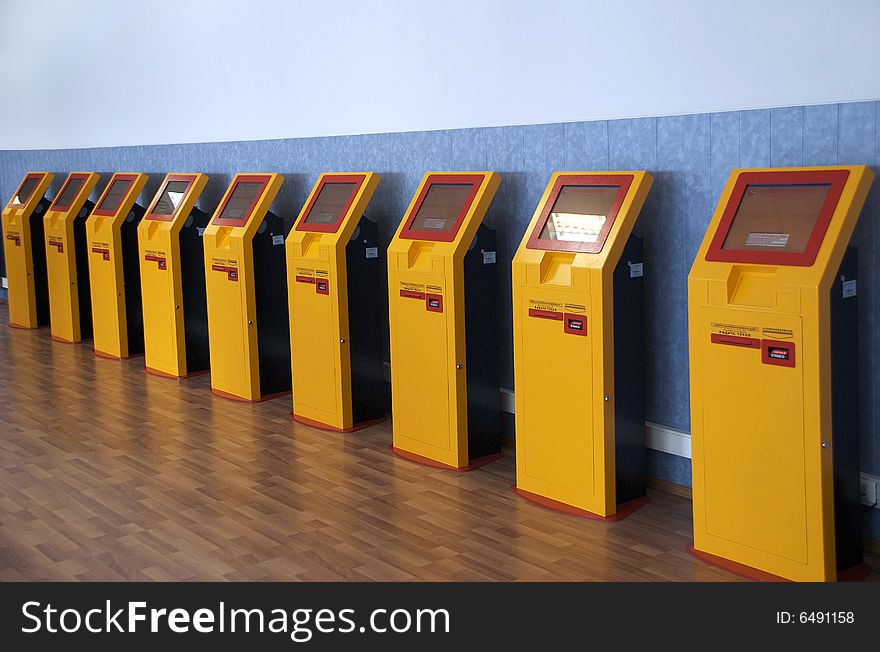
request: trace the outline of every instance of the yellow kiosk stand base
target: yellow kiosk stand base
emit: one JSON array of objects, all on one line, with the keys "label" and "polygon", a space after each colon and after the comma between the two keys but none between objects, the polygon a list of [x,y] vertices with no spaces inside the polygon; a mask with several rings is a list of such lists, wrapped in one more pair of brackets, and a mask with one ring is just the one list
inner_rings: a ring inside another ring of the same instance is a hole
[{"label": "yellow kiosk stand base", "polygon": [[112,359],[122,359],[143,353],[144,349],[137,229],[145,211],[136,201],[148,179],[147,175],[140,173],[115,173],[111,179],[86,223],[89,251],[89,265],[93,319],[94,352],[97,356]]},{"label": "yellow kiosk stand base", "polygon": [[88,261],[88,244],[86,234],[86,220],[95,206],[88,198],[100,177],[95,173],[75,172],[70,174],[44,217],[45,240],[51,319],[51,337],[55,342],[76,343],[92,338],[92,318]]},{"label": "yellow kiosk stand base", "polygon": [[231,183],[204,234],[204,246],[210,350],[211,388],[215,395],[233,400],[257,402],[288,393],[291,387],[289,314],[287,296],[287,272],[284,243],[286,230],[282,219],[268,210],[283,182],[280,174],[238,174]]},{"label": "yellow kiosk stand base", "polygon": [[496,233],[481,223],[501,179],[493,172],[468,173],[426,173],[388,250],[393,429],[393,452],[406,459],[442,469],[468,471],[500,457],[499,353],[498,345]]},{"label": "yellow kiosk stand base", "polygon": [[4,250],[8,285],[9,325],[14,328],[33,329],[47,325],[50,318],[43,217],[50,204],[44,196],[53,177],[50,173],[32,172],[27,174],[2,213],[2,229],[4,236]]},{"label": "yellow kiosk stand base", "polygon": [[210,216],[195,205],[208,180],[204,174],[167,174],[138,228],[146,372],[168,378],[182,378],[207,372],[209,365],[208,331],[203,242],[202,238]]},{"label": "yellow kiosk stand base", "polygon": [[363,214],[380,180],[375,173],[331,173],[321,175],[286,241],[289,289],[293,406],[292,418],[301,424],[336,432],[353,432],[384,420],[386,397],[382,348],[382,326],[380,317],[382,269],[378,225]]},{"label": "yellow kiosk stand base", "polygon": [[856,252],[847,247],[874,176],[866,166],[733,170],[688,277],[694,525],[694,555],[750,578],[803,581],[828,581],[860,574],[862,536],[860,507]]},{"label": "yellow kiosk stand base", "polygon": [[594,519],[621,520],[647,502],[644,409],[645,362],[644,355],[644,270],[642,241],[632,231],[653,180],[646,171],[621,172],[570,172],[553,174],[515,256],[513,266],[514,343],[517,459],[516,493],[546,508]]}]

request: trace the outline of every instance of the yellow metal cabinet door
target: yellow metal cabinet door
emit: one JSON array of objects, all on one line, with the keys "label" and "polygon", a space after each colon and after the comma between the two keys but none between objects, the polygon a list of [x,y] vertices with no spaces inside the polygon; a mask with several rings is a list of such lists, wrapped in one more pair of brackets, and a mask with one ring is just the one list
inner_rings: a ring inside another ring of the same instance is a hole
[{"label": "yellow metal cabinet door", "polygon": [[[542,484],[541,492],[578,507],[599,513],[604,509],[595,496],[595,470],[592,398],[591,323],[587,319],[587,336],[564,332],[563,313],[558,313],[560,320],[531,315],[529,299],[535,296],[535,288],[523,288],[521,303],[522,337],[525,344],[522,357],[524,369],[519,377],[524,395],[522,421],[524,432],[524,450],[517,453],[524,455],[524,466],[527,477]],[[564,303],[565,295],[555,295],[552,300]]]},{"label": "yellow metal cabinet door", "polygon": [[206,271],[209,285],[208,298],[208,309],[212,388],[250,400],[259,400],[259,379],[252,376],[256,372],[256,364],[252,368],[250,332],[256,333],[256,319],[248,320],[246,283],[242,279],[241,256],[226,258],[217,258],[218,254],[234,255],[240,252],[217,250],[212,252],[214,256],[205,262],[211,265]]},{"label": "yellow metal cabinet door", "polygon": [[293,399],[296,404],[332,415],[338,414],[339,390],[337,372],[340,354],[338,340],[335,330],[334,298],[330,295],[316,293],[315,278],[310,276],[311,283],[296,277],[291,284],[291,300],[293,319],[295,326],[292,330],[292,363],[296,382]]},{"label": "yellow metal cabinet door", "polygon": [[[412,447],[406,443],[402,447],[417,454],[434,456],[443,463],[458,466],[458,459],[453,459],[450,406],[450,367],[447,333],[447,312],[427,312],[424,299],[400,297],[391,298],[397,302],[394,336],[392,365],[398,381],[393,389],[395,435],[399,435],[413,443]],[[430,277],[428,283],[437,283],[437,277]]]},{"label": "yellow metal cabinet door", "polygon": [[9,319],[11,324],[24,327],[36,327],[35,319],[36,311],[30,299],[34,285],[32,262],[30,253],[29,228],[22,224],[23,219],[20,213],[10,218],[4,226],[4,238],[9,300]]},{"label": "yellow metal cabinet door", "polygon": [[[156,222],[149,224],[147,231],[153,230],[151,234],[140,233],[141,280],[143,307],[145,356],[147,367],[176,376],[185,371],[179,363],[177,355],[178,323],[183,307],[177,308],[173,264],[180,260],[179,256],[172,257],[174,262],[169,266],[170,242],[167,232],[159,231]],[[185,360],[185,355],[180,355],[181,359]],[[181,339],[181,346],[185,345]]]},{"label": "yellow metal cabinet door", "polygon": [[[704,470],[706,529],[710,535],[800,563],[807,563],[807,501],[805,485],[805,438],[803,408],[803,375],[801,362],[789,367],[761,363],[761,349],[715,343],[703,347],[702,370],[724,370],[701,378],[704,401],[702,442]],[[783,318],[744,311],[704,311],[700,326],[708,340],[712,322],[742,324],[791,330],[794,334],[796,356],[801,350],[801,323],[798,317]]]}]

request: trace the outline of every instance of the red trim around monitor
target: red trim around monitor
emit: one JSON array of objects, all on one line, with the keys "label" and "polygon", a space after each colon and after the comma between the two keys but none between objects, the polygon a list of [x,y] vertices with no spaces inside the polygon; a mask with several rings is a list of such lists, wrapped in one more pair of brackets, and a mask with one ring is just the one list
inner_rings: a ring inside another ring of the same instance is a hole
[{"label": "red trim around monitor", "polygon": [[[322,178],[305,209],[300,220],[296,224],[295,231],[315,232],[336,233],[339,229],[354,202],[366,179],[366,175],[327,174]],[[336,220],[333,224],[308,224],[306,221],[324,186],[329,183],[355,183],[356,185],[349,197],[348,201]]]},{"label": "red trim around monitor", "polygon": [[[732,262],[798,266],[811,266],[815,261],[849,175],[849,169],[829,169],[827,170],[788,170],[753,172],[743,172],[738,176],[706,255],[706,261]],[[830,185],[829,190],[805,249],[803,252],[781,252],[726,250],[722,248],[748,185]]]},{"label": "red trim around monitor", "polygon": [[[70,173],[64,183],[61,189],[57,194],[54,201],[50,206],[49,210],[58,211],[65,211],[73,204],[76,198],[85,186],[85,183],[89,177],[89,173]],[[69,184],[72,179],[80,179],[84,182],[79,191],[66,205],[60,205],[58,202],[63,195]]]},{"label": "red trim around monitor", "polygon": [[[481,186],[487,179],[487,175],[477,174],[439,174],[429,174],[412,209],[405,219],[405,225],[400,234],[399,238],[432,241],[450,242],[454,240]],[[414,230],[410,228],[430,188],[436,184],[472,184],[472,190],[465,203],[452,228],[448,232],[422,231]]]},{"label": "red trim around monitor", "polygon": [[[127,200],[135,187],[138,176],[137,174],[115,173],[111,178],[101,195],[92,214],[102,216],[114,216],[118,214],[120,208]],[[115,181],[129,181],[131,182],[125,195],[121,198],[119,202],[112,210],[99,208]]]},{"label": "red trim around monitor", "polygon": [[[168,174],[155,195],[146,212],[144,219],[169,222],[173,220],[177,214],[185,198],[190,192],[194,183],[197,178],[197,174]],[[171,182],[185,182],[188,184],[184,193],[184,197],[178,205],[170,215],[157,215],[152,212],[155,208],[167,187]]]},{"label": "red trim around monitor", "polygon": [[[266,175],[243,174],[236,177],[230,185],[222,201],[215,214],[216,216],[210,223],[217,226],[223,226],[240,227],[245,225],[252,215],[257,205],[262,198],[271,180],[271,175]],[[260,190],[256,195],[244,218],[220,218],[226,206],[233,195],[235,187],[241,182],[259,183],[263,184]]]},{"label": "red trim around monitor", "polygon": [[[633,175],[627,175],[590,174],[588,175],[559,175],[543,208],[535,227],[532,232],[526,245],[527,248],[554,251],[563,251],[581,253],[600,253],[633,180]],[[610,208],[605,221],[597,237],[597,241],[592,243],[541,239],[540,235],[549,217],[553,207],[562,189],[567,186],[594,186],[617,187],[618,191]]]},{"label": "red trim around monitor", "polygon": [[37,179],[37,184],[39,184],[45,176],[45,173],[30,173],[25,175],[25,176],[20,184],[17,188],[13,196],[10,201],[10,206],[22,206],[26,204],[36,190],[36,187],[23,203],[14,203],[15,198],[19,196],[21,190],[24,185],[29,179],[33,178]]}]

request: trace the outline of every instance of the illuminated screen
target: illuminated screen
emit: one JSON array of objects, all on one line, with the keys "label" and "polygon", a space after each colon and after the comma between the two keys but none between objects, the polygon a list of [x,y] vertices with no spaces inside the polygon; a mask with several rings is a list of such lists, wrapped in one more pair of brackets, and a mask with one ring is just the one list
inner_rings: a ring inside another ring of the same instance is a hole
[{"label": "illuminated screen", "polygon": [[747,251],[774,251],[800,253],[805,251],[811,235],[829,191],[830,184],[805,184],[801,185],[748,185],[722,245],[722,250]]},{"label": "illuminated screen", "polygon": [[430,186],[409,228],[413,231],[422,231],[442,233],[450,233],[473,190],[473,184],[439,184],[435,183]]},{"label": "illuminated screen", "polygon": [[27,202],[34,191],[39,184],[41,178],[31,176],[33,177],[26,177],[21,185],[17,194],[13,199],[13,204],[25,204]]},{"label": "illuminated screen", "polygon": [[169,216],[174,214],[182,201],[190,185],[190,182],[184,181],[171,181],[165,187],[159,199],[153,209],[151,214],[158,215]]},{"label": "illuminated screen", "polygon": [[245,220],[248,216],[252,206],[266,184],[259,182],[249,182],[239,181],[235,186],[219,217],[220,219],[241,220]]},{"label": "illuminated screen", "polygon": [[325,183],[305,218],[304,223],[312,225],[331,225],[336,223],[349,201],[357,185],[356,183]]},{"label": "illuminated screen", "polygon": [[567,185],[562,188],[540,233],[539,238],[544,240],[586,243],[597,243],[608,214],[619,191],[619,186],[587,186]]},{"label": "illuminated screen", "polygon": [[65,185],[62,191],[55,199],[51,207],[54,209],[66,209],[73,201],[84,184],[85,180],[81,178],[71,178]]},{"label": "illuminated screen", "polygon": [[132,184],[132,180],[114,179],[96,209],[102,211],[115,212],[127,194]]}]

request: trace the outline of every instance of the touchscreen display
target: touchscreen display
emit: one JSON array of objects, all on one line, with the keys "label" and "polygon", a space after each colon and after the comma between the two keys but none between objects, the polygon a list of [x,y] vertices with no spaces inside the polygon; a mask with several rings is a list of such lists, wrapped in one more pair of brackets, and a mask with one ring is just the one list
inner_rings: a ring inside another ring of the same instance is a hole
[{"label": "touchscreen display", "polygon": [[339,219],[343,211],[349,202],[358,184],[345,182],[346,183],[324,183],[318,195],[304,220],[305,224],[322,226],[335,224]]},{"label": "touchscreen display", "polygon": [[597,243],[610,210],[619,191],[619,186],[583,186],[567,185],[561,189],[539,236],[541,240],[562,241],[584,243]]},{"label": "touchscreen display", "polygon": [[473,190],[473,184],[442,184],[434,183],[429,188],[408,230],[426,232],[449,233],[455,225],[457,220]]}]

